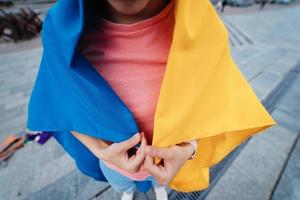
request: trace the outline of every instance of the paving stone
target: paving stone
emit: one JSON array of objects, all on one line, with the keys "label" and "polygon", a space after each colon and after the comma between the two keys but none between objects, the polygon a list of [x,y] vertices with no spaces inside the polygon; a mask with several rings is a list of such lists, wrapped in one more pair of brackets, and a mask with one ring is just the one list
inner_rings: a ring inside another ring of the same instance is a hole
[{"label": "paving stone", "polygon": [[36,189],[37,190],[53,183],[60,178],[75,170],[75,164],[67,154],[64,154],[64,155],[52,160],[48,163],[38,169],[35,173],[31,187]]},{"label": "paving stone", "polygon": [[110,187],[102,193],[101,194],[101,195],[97,197],[97,200],[106,200],[121,199],[121,194],[116,192]]},{"label": "paving stone", "polygon": [[25,199],[28,200],[65,200],[63,199],[73,200],[77,199],[76,180],[76,172],[74,171],[64,176],[55,182],[55,184],[51,184],[50,186],[43,188],[36,192],[31,196]]},{"label": "paving stone", "polygon": [[250,81],[250,83],[255,92],[259,99],[264,100],[265,100],[272,91],[281,83],[282,77],[277,76],[273,74],[266,72],[264,72],[262,73],[254,79]]},{"label": "paving stone", "polygon": [[[156,199],[155,194],[153,188],[151,188],[146,194],[145,192],[145,197],[146,195],[147,199],[151,200],[155,200]],[[168,186],[166,189],[169,196],[172,191],[172,188],[171,190]]]},{"label": "paving stone", "polygon": [[272,114],[272,115],[274,119],[279,125],[284,127],[290,130],[296,134],[300,129],[299,119],[295,118],[288,113],[287,111],[280,109],[276,109]]},{"label": "paving stone", "polygon": [[[279,58],[280,52],[278,49],[270,49],[272,50],[267,50],[261,51],[261,52],[256,54],[256,58],[255,56],[252,60],[245,62],[245,61],[240,64],[245,67],[240,69],[242,69],[247,78],[247,80],[251,80],[255,78],[257,76],[263,71],[267,69],[269,67],[276,63]],[[273,57],[273,59],[266,59],[266,57],[271,58],[269,57]]]},{"label": "paving stone", "polygon": [[78,170],[76,170],[77,174],[77,192],[78,190],[77,198],[78,200],[85,199],[90,199],[94,197],[100,192],[104,190],[109,186],[108,184],[104,182],[96,181],[94,179],[83,174]]},{"label": "paving stone", "polygon": [[276,75],[280,76],[284,76],[285,74],[291,70],[297,65],[298,65],[299,59],[298,60],[298,55],[294,55],[290,52],[288,53],[287,53],[282,56],[281,55],[279,60],[278,60],[265,70],[267,72]]},{"label": "paving stone", "polygon": [[295,148],[289,160],[278,185],[276,189],[272,198],[272,200],[299,200],[300,198],[300,189],[299,191],[300,185],[300,140],[298,140],[297,145],[296,143]]},{"label": "paving stone", "polygon": [[3,131],[0,131],[0,141],[3,141],[8,135],[13,134],[17,134],[23,131],[24,131],[24,127],[22,127],[26,125],[24,124],[25,125],[13,127],[5,130],[6,131],[1,130]]},{"label": "paving stone", "polygon": [[297,77],[296,77],[291,85],[287,85],[285,89],[287,91],[285,95],[279,100],[276,107],[280,109],[281,111],[286,113],[296,119],[300,119],[300,89],[299,87],[300,83],[300,79],[299,72],[297,72]]},{"label": "paving stone", "polygon": [[12,101],[8,102],[5,104],[4,105],[4,110],[7,110],[17,107],[24,105],[27,105],[29,100],[28,97],[23,97],[21,98],[15,99]]},{"label": "paving stone", "polygon": [[10,109],[6,109],[6,112],[2,111],[4,112],[1,112],[0,118],[0,122],[2,122],[10,119],[14,117],[16,117],[21,114],[23,110],[22,107],[23,106],[17,106],[19,107],[14,107]]},{"label": "paving stone", "polygon": [[[29,82],[20,86],[15,86],[10,88],[9,91],[9,92],[12,96],[13,94],[21,92],[23,95],[24,96],[28,98],[29,96],[29,95],[31,92],[33,86],[33,82]],[[30,93],[27,93],[29,92],[30,90]]]},{"label": "paving stone", "polygon": [[[237,24],[239,28],[245,32],[249,33],[250,37],[254,39],[254,41],[258,42],[267,43],[271,45],[277,44],[279,43],[283,43],[281,39],[287,38],[287,41],[293,41],[293,35],[297,35],[296,27],[299,26],[299,20],[294,20],[286,21],[286,19],[291,17],[295,19],[299,11],[297,7],[289,9],[273,11],[271,12],[264,12],[256,13],[256,20],[253,20],[252,14],[246,14],[241,18],[233,16],[229,16],[226,18],[232,22],[232,23]],[[286,17],[277,17],[280,15],[284,15]],[[257,21],[258,17],[261,20]],[[260,28],[263,26],[265,28]],[[280,34],[280,39],[278,38]],[[292,37],[290,40],[289,37]]]},{"label": "paving stone", "polygon": [[136,191],[134,198],[134,200],[156,200],[154,199],[148,198],[145,193],[137,192]]},{"label": "paving stone", "polygon": [[[7,90],[0,90],[0,95],[1,99],[5,98],[10,92]],[[0,84],[0,86],[1,86],[1,85]]]},{"label": "paving stone", "polygon": [[[241,153],[242,157],[241,155],[239,162],[236,162],[237,165],[263,189],[266,191],[271,191],[276,180],[284,164],[284,162],[287,158],[291,150],[293,144],[296,139],[296,135],[280,127],[276,127],[271,129],[267,132],[257,136],[252,139]],[[270,172],[272,173],[267,174],[266,175],[266,171]],[[256,163],[254,167],[252,163]],[[259,152],[259,156],[257,155]]]},{"label": "paving stone", "polygon": [[247,61],[253,59],[253,57],[255,57],[259,56],[260,52],[259,49],[255,48],[255,46],[254,46],[250,48],[245,48],[239,49],[231,48],[231,54],[235,61],[238,66],[242,69],[243,69],[248,66],[247,63]]},{"label": "paving stone", "polygon": [[[218,187],[214,187],[213,189],[208,195],[205,199],[206,200],[233,200],[238,199],[247,200],[249,199],[254,200],[258,200],[257,196],[257,191],[261,190],[260,189],[256,184],[255,182],[249,179],[247,175],[242,173],[239,168],[235,166],[231,166],[230,169],[227,173],[226,171],[226,177],[221,179],[222,183],[220,181],[217,186]],[[224,184],[226,178],[227,185],[225,182]]]},{"label": "paving stone", "polygon": [[[49,165],[49,163],[65,154],[63,150],[59,147],[56,141],[52,138],[50,138],[45,145],[42,146],[36,143],[29,143],[24,147],[18,150],[11,159],[10,158],[5,167],[0,167],[0,199],[11,200],[22,199],[30,195],[36,191],[40,187],[32,187],[36,173],[42,170],[45,165]],[[51,169],[48,176],[52,175],[51,173],[52,169]],[[51,180],[50,176],[46,181]],[[59,165],[56,165],[55,168],[59,167]],[[59,170],[65,170],[63,168]],[[46,185],[43,182],[42,185]],[[65,168],[68,166],[64,166]]]},{"label": "paving stone", "polygon": [[13,127],[23,127],[23,131],[26,127],[27,115],[25,112],[24,114],[18,115],[18,116],[4,122],[5,123],[0,122],[0,135],[3,134],[5,134],[5,132]]},{"label": "paving stone", "polygon": [[22,92],[19,92],[11,95],[7,95],[3,96],[4,97],[0,99],[0,104],[4,104],[11,101],[15,99],[22,98],[23,96]]},{"label": "paving stone", "polygon": [[264,134],[260,134],[252,138],[243,150],[233,162],[227,172],[223,175],[218,183],[212,190],[205,199],[207,200],[220,199],[233,199],[254,200],[258,199],[263,200],[269,198],[279,176],[282,168],[292,148],[293,143],[296,139],[296,135],[281,127],[277,126],[268,130]]}]

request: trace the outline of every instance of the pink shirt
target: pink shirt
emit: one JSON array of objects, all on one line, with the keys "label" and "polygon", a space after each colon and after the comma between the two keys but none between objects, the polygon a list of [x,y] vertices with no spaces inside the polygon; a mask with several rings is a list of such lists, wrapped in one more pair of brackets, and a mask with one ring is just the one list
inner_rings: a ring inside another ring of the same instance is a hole
[{"label": "pink shirt", "polygon": [[[174,5],[173,1],[159,13],[151,18],[132,24],[117,24],[99,17],[99,24],[95,30],[84,35],[82,39],[87,47],[81,52],[92,64],[95,68],[104,78],[132,112],[140,130],[144,131],[148,144],[151,144],[152,140],[154,120],[154,116],[160,89],[161,83],[163,78],[169,51],[172,42],[174,21],[173,11]],[[104,163],[109,167],[112,168],[134,180],[142,180],[150,175],[146,171],[142,169],[138,172],[133,174],[127,172],[107,162]]]}]

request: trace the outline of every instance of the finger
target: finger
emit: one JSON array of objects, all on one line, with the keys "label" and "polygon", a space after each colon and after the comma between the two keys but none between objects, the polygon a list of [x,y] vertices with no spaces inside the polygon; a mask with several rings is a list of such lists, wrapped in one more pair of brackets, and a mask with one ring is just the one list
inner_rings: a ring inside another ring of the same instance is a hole
[{"label": "finger", "polygon": [[155,164],[154,165],[153,157],[146,155],[145,157],[144,168],[151,173],[154,177],[158,179],[159,177],[160,179],[161,172],[160,168]]},{"label": "finger", "polygon": [[131,148],[138,144],[141,140],[141,136],[140,133],[137,133],[129,139],[125,141],[118,143],[119,150],[126,152]]},{"label": "finger", "polygon": [[148,155],[146,155],[145,158],[144,165],[146,166],[150,166],[154,164],[153,159],[154,158]]},{"label": "finger", "polygon": [[163,165],[158,165],[154,163],[154,161],[153,157],[146,155],[146,157],[144,167],[157,181],[160,185],[167,185],[169,182],[169,178],[168,180],[169,174],[169,173],[165,166]]},{"label": "finger", "polygon": [[153,157],[146,155],[144,166],[144,170],[145,168],[157,181],[159,183],[163,185],[165,184],[164,171],[164,170],[163,166],[157,166],[153,161]]},{"label": "finger", "polygon": [[136,155],[133,156],[129,158],[129,159],[131,163],[135,168],[139,168],[143,162],[145,158],[145,153],[146,139],[143,133],[142,134],[142,139],[141,144],[136,154]]},{"label": "finger", "polygon": [[147,145],[145,151],[146,149],[146,154],[153,157],[157,157],[165,159],[172,159],[173,155],[169,148],[160,148]]}]

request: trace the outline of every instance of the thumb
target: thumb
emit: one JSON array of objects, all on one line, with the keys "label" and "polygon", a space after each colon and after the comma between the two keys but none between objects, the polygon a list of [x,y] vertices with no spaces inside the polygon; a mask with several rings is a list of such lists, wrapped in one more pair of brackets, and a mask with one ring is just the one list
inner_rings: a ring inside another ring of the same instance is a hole
[{"label": "thumb", "polygon": [[144,132],[142,132],[141,135],[141,144],[136,153],[137,155],[145,151],[145,148],[147,144],[147,142]]},{"label": "thumb", "polygon": [[163,148],[155,147],[148,145],[146,148],[146,154],[153,157],[158,157],[164,159],[172,159],[172,152],[168,149],[170,148]]},{"label": "thumb", "polygon": [[131,148],[138,144],[141,140],[141,136],[140,133],[137,133],[129,139],[119,143],[119,147],[121,151],[127,151]]}]

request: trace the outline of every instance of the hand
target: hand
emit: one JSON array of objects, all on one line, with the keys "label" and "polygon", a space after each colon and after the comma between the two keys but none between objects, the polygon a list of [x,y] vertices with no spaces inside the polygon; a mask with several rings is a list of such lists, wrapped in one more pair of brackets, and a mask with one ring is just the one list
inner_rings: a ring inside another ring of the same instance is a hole
[{"label": "hand", "polygon": [[[158,183],[162,185],[166,185],[170,182],[180,169],[187,160],[193,155],[194,151],[194,147],[190,144],[186,143],[182,143],[182,144],[169,147],[170,148],[157,148],[149,146],[146,147],[146,156],[144,164],[144,168],[156,179]],[[161,159],[160,163],[156,164],[154,162],[154,157],[156,157],[161,158]]]},{"label": "hand", "polygon": [[[131,173],[137,172],[140,168],[144,161],[145,157],[145,148],[147,144],[146,139],[143,132],[141,134],[139,133],[135,134],[134,136],[127,140],[119,143],[113,143],[107,147],[103,149],[98,153],[98,157],[101,159],[106,161],[114,165]],[[136,146],[136,145],[141,142],[141,144],[137,151],[132,155],[131,156],[128,154],[128,150],[129,150]]]}]

